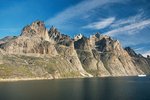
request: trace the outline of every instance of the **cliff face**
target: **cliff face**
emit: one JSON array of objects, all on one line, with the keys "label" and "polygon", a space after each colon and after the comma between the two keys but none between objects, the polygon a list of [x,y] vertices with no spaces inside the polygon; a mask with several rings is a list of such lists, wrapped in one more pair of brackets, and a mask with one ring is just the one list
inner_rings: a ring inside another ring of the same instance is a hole
[{"label": "cliff face", "polygon": [[104,66],[104,65],[100,59],[100,56],[99,51],[96,50],[93,46],[93,44],[91,44],[90,39],[86,38],[87,37],[82,37],[82,38],[76,41],[75,41],[74,45],[75,43],[75,48],[77,52],[79,58],[81,62],[84,69],[88,72],[96,76],[109,76],[110,74],[106,69]]},{"label": "cliff face", "polygon": [[97,50],[100,50],[101,54],[101,59],[104,64],[104,65],[108,71],[109,71],[111,75],[116,76],[120,75],[119,76],[133,75],[142,74],[141,69],[137,68],[134,65],[131,58],[126,51],[122,48],[120,43],[119,42],[119,41],[111,39],[110,37],[105,36],[103,37],[98,41],[95,43],[99,46],[97,46]]},{"label": "cliff face", "polygon": [[134,50],[129,47],[126,47],[125,49],[131,57],[132,59],[132,61],[135,67],[136,66],[138,68],[140,68],[143,73],[148,74],[149,74],[150,70],[150,59],[148,58],[143,57],[141,54],[138,54],[134,52]]},{"label": "cliff face", "polygon": [[[5,52],[5,55],[1,56],[4,58],[0,58],[1,62],[4,62],[0,65],[2,69],[0,72],[5,74],[1,74],[2,78],[7,78],[11,77],[15,78],[20,77],[42,77],[51,78],[72,77],[83,77],[88,76],[86,77],[92,76],[83,69],[79,59],[78,60],[77,54],[74,48],[74,44],[73,40],[69,37],[65,35],[61,34],[53,27],[48,31],[45,27],[44,23],[40,21],[36,21],[29,25],[24,28],[23,29],[21,35],[14,39],[8,42],[1,44],[0,46],[3,52]],[[10,67],[12,68],[10,70],[9,66]]]},{"label": "cliff face", "polygon": [[83,66],[86,70],[94,70],[99,72],[97,74],[101,76],[106,75],[119,76],[136,75],[140,74],[144,74],[145,71],[140,68],[140,67],[135,65],[135,61],[136,62],[121,46],[121,45],[118,40],[114,40],[110,38],[112,37],[106,36],[96,34],[90,37],[91,38],[86,38],[84,37],[79,40],[75,42],[75,47],[77,51],[78,55]]},{"label": "cliff face", "polygon": [[0,74],[1,78],[26,78],[43,77],[47,78],[78,77],[106,76],[131,76],[141,74],[150,74],[150,59],[137,54],[132,49],[128,47],[124,49],[122,47],[118,40],[114,40],[110,37],[97,33],[89,38],[82,36],[81,34],[72,39],[68,36],[60,33],[55,27],[51,27],[50,30],[46,30],[44,23],[40,21],[37,21],[23,28],[21,35],[17,37],[12,37],[1,39],[0,50]]},{"label": "cliff face", "polygon": [[40,21],[37,21],[33,23],[32,24],[25,27],[24,28],[22,31],[21,35],[15,39],[9,42],[7,42],[1,45],[1,48],[9,54],[18,54],[33,55],[37,55],[37,56],[41,54],[53,55],[57,55],[57,52],[54,46],[51,42],[49,42],[50,40],[48,34],[48,32],[44,25],[44,23]]}]

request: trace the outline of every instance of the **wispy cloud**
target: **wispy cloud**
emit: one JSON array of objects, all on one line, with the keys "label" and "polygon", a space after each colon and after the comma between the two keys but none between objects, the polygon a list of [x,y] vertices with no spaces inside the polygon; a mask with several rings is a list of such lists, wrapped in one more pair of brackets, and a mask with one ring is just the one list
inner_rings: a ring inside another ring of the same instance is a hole
[{"label": "wispy cloud", "polygon": [[140,9],[138,13],[138,14],[135,15],[130,17],[118,20],[117,20],[111,24],[110,28],[112,29],[104,34],[108,35],[113,36],[124,34],[129,35],[137,33],[144,28],[150,25],[150,19],[146,19],[146,16],[144,15],[144,11]]},{"label": "wispy cloud", "polygon": [[97,22],[92,23],[88,25],[82,27],[84,28],[97,29],[102,29],[108,26],[114,22],[115,18],[116,17],[109,17],[111,18],[104,19]]},{"label": "wispy cloud", "polygon": [[78,4],[68,8],[65,10],[57,14],[54,18],[50,18],[44,22],[48,25],[52,24],[55,25],[59,25],[63,23],[63,24],[67,22],[71,19],[75,17],[76,17],[86,14],[90,11],[97,8],[102,6],[106,4],[121,2],[123,1],[121,0],[85,0],[83,1]]},{"label": "wispy cloud", "polygon": [[131,24],[138,22],[139,22],[145,19],[144,12],[140,10],[140,13],[134,16],[132,16],[128,18],[118,20],[110,26],[112,27],[110,28],[116,28],[125,26]]},{"label": "wispy cloud", "polygon": [[[136,22],[132,24],[117,28],[112,30],[105,33],[106,35],[113,36],[121,34],[125,33],[123,34],[129,34],[127,33],[132,34],[129,32],[136,31],[138,31],[144,28],[149,25],[150,25],[150,19],[146,19],[148,20],[139,21],[141,22]],[[137,32],[133,32],[135,33]]]},{"label": "wispy cloud", "polygon": [[133,49],[136,51],[143,51],[144,47],[139,47],[137,48]]}]

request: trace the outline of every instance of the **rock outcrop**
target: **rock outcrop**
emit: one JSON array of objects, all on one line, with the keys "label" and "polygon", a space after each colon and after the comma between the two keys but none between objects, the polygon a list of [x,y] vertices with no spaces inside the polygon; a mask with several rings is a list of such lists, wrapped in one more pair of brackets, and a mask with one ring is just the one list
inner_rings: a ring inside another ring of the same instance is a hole
[{"label": "rock outcrop", "polygon": [[2,39],[0,39],[0,45],[1,45],[14,39],[18,37],[15,36],[7,36]]},{"label": "rock outcrop", "polygon": [[83,66],[86,70],[93,70],[91,69],[98,71],[98,76],[105,76],[109,75],[114,76],[123,76],[134,75],[143,74],[144,72],[142,69],[136,66],[135,65],[133,60],[129,54],[124,50],[118,40],[114,40],[110,37],[108,36],[104,36],[97,33],[96,34],[90,37],[91,38],[86,38],[84,37],[79,40],[75,42],[75,47],[77,51],[78,55]]},{"label": "rock outcrop", "polygon": [[150,59],[150,56],[148,55],[147,54],[147,58]]},{"label": "rock outcrop", "polygon": [[96,76],[107,76],[111,75],[109,73],[104,66],[101,60],[100,59],[100,55],[98,51],[94,48],[93,47],[90,41],[91,40],[83,36],[82,38],[77,41],[75,41],[75,48],[77,52],[79,58],[81,62],[84,69],[88,72]]},{"label": "rock outcrop", "polygon": [[134,50],[129,47],[126,47],[125,49],[131,57],[132,59],[132,61],[135,67],[136,66],[138,68],[140,68],[144,75],[145,74],[149,74],[150,70],[150,66],[149,68],[150,64],[150,59],[144,57],[140,54],[135,53]]},{"label": "rock outcrop", "polygon": [[140,68],[138,68],[135,66],[134,65],[131,58],[128,54],[122,47],[118,40],[114,40],[111,38],[107,36],[103,36],[96,42],[96,46],[97,50],[101,52],[101,59],[105,67],[109,72],[110,74],[114,76],[119,76],[117,75],[121,76],[134,75],[141,74],[142,72]]},{"label": "rock outcrop", "polygon": [[[7,69],[8,65],[13,67],[14,69],[16,66],[20,66],[29,71],[31,75],[39,77],[46,77],[51,78],[52,75],[54,77],[52,78],[60,77],[58,78],[65,77],[83,77],[88,76],[86,77],[92,76],[84,70],[81,64],[76,52],[74,48],[74,43],[72,39],[69,36],[61,34],[57,29],[53,27],[48,31],[45,27],[44,23],[40,21],[37,21],[23,28],[21,35],[11,41],[1,44],[1,49],[8,55],[4,55],[4,62],[6,62],[2,64],[2,66],[6,66]],[[24,66],[30,66],[31,70],[27,67],[24,68]],[[24,72],[23,76],[25,77],[26,75]],[[47,73],[48,74],[43,74],[43,73]],[[26,56],[28,57],[23,57]],[[40,60],[37,59],[39,58]]]},{"label": "rock outcrop", "polygon": [[61,45],[68,46],[68,47],[73,45],[73,40],[67,35],[61,34],[57,29],[57,27],[56,29],[53,25],[48,32],[50,39],[56,44]]},{"label": "rock outcrop", "polygon": [[30,25],[27,26],[23,28],[21,35],[15,39],[11,40],[13,41],[7,42],[1,45],[1,48],[5,50],[8,54],[19,54],[23,55],[21,54],[32,55],[45,55],[43,54],[50,55],[57,55],[57,52],[55,48],[53,43],[50,42],[50,40],[47,29],[45,27],[44,23],[40,21],[35,21],[37,22],[34,22]]},{"label": "rock outcrop", "polygon": [[135,52],[134,50],[129,47],[126,47],[125,50],[127,51],[130,56],[134,57],[138,56]]},{"label": "rock outcrop", "polygon": [[75,42],[76,41],[82,38],[83,36],[81,33],[79,34],[75,36],[74,37]]},{"label": "rock outcrop", "polygon": [[139,74],[150,74],[150,61],[149,57],[146,58],[139,54],[136,54],[133,49],[129,47],[123,48],[118,40],[115,40],[108,36],[97,33],[94,35],[92,35],[88,38],[80,34],[73,39],[66,35],[60,33],[57,28],[52,26],[48,31],[42,21],[36,21],[31,24],[23,28],[20,36],[16,37],[8,37],[0,40],[0,78],[31,78],[38,77],[53,78],[84,77],[101,76],[99,77],[106,76],[135,76]]}]

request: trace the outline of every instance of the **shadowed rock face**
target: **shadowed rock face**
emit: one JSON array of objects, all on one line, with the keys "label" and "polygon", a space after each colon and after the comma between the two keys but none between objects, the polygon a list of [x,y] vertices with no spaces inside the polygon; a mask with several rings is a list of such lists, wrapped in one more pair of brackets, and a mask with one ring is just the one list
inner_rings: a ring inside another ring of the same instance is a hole
[{"label": "shadowed rock face", "polygon": [[147,54],[147,58],[150,59],[150,56],[148,55]]},{"label": "shadowed rock face", "polygon": [[94,35],[90,36],[90,38],[81,35],[81,34],[74,39],[72,39],[68,36],[60,33],[55,27],[51,27],[49,31],[45,28],[44,22],[40,21],[36,21],[31,24],[23,28],[20,36],[16,37],[9,37],[0,40],[4,42],[0,44],[0,68],[3,70],[0,70],[0,75],[4,78],[18,78],[24,77],[28,78],[37,77],[56,78],[69,77],[80,77],[103,76],[126,76],[130,75],[131,76],[141,74],[150,74],[150,58],[146,58],[139,54],[136,54],[132,48],[128,47],[123,49],[119,41],[115,40],[108,36],[102,35],[99,32]]},{"label": "shadowed rock face", "polygon": [[140,54],[135,53],[135,52],[132,48],[128,47],[125,48],[125,49],[131,57],[133,61],[134,65],[135,66],[141,69],[141,72],[142,70],[145,74],[149,74],[150,70],[150,59],[144,57]]},{"label": "shadowed rock face", "polygon": [[85,50],[90,50],[91,49],[90,44],[90,43],[89,39],[83,36],[82,38],[77,41],[75,41],[74,45],[75,43],[75,47],[76,49]]},{"label": "shadowed rock face", "polygon": [[[78,54],[78,56],[83,66],[86,70],[94,70],[98,72],[97,74],[100,76],[106,75],[119,76],[135,75],[142,74],[148,71],[149,72],[150,72],[149,67],[146,63],[146,61],[142,61],[142,59],[140,59],[140,64],[145,66],[146,65],[145,70],[146,68],[148,69],[144,71],[144,68],[140,68],[140,66],[136,64],[137,60],[135,62],[135,59],[125,50],[122,47],[118,40],[114,40],[111,38],[112,37],[95,34],[89,38],[86,38],[84,37],[77,41],[75,41],[75,48]],[[136,52],[131,51],[134,53]],[[96,63],[98,62],[99,64]],[[136,55],[135,53],[134,55]],[[138,55],[137,57],[139,57]],[[102,73],[104,74],[101,74]]]},{"label": "shadowed rock face", "polygon": [[52,26],[48,32],[49,34],[50,39],[52,40],[57,44],[68,46],[72,46],[73,44],[73,40],[68,36],[60,33],[57,29],[58,28],[56,28]]},{"label": "shadowed rock face", "polygon": [[125,50],[127,51],[130,56],[134,57],[138,56],[135,52],[134,50],[129,47],[126,47]]}]

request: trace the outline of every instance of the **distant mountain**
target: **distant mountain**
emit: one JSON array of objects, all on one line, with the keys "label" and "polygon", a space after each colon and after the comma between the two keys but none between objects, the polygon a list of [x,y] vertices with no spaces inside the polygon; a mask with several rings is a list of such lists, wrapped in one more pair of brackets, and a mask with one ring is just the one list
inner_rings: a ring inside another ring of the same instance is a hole
[{"label": "distant mountain", "polygon": [[4,43],[8,42],[16,38],[16,36],[8,36],[6,37],[5,37],[1,39],[0,40],[0,45]]},{"label": "distant mountain", "polygon": [[139,54],[136,54],[133,49],[129,47],[123,48],[118,40],[113,40],[111,37],[97,33],[93,35],[88,38],[80,34],[73,39],[66,35],[62,34],[55,27],[51,27],[48,31],[42,21],[36,21],[31,24],[23,28],[20,36],[16,37],[7,37],[0,40],[0,79],[13,79],[36,78],[47,78],[51,79],[56,78],[62,78],[83,77],[87,77],[100,76],[98,77],[107,76],[133,76],[141,74],[150,74],[150,57],[146,58]]}]

